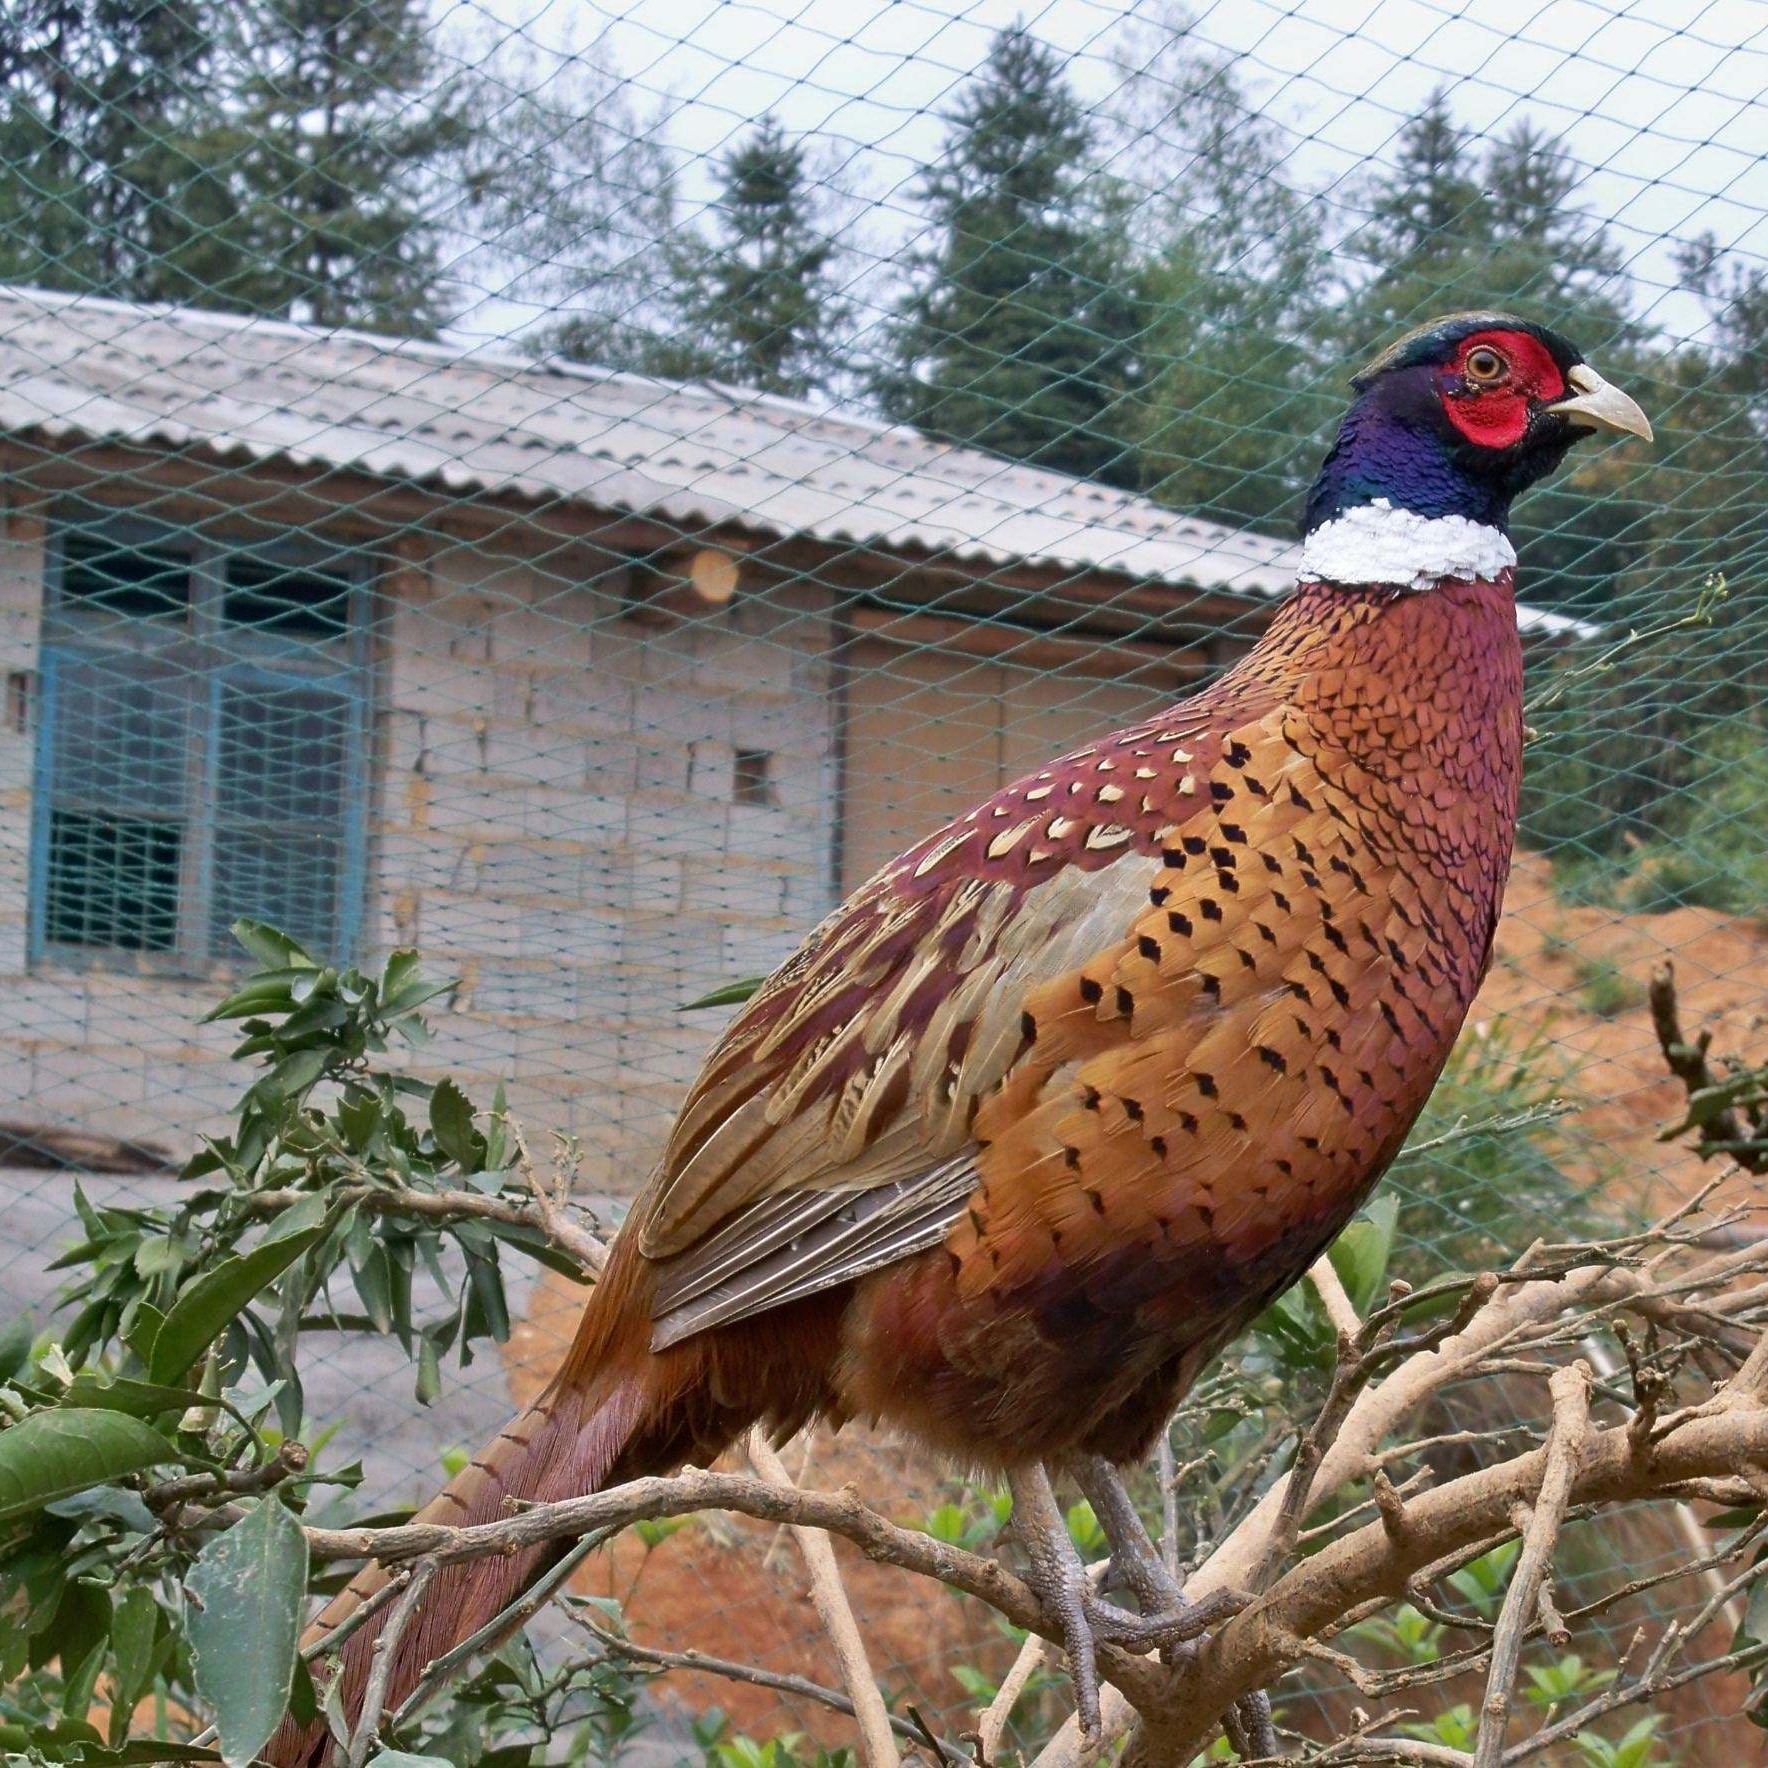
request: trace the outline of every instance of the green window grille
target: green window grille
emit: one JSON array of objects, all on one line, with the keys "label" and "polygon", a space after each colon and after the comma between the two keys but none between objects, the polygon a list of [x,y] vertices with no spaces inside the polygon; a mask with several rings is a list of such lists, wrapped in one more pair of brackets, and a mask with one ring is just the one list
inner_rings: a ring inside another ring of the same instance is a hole
[{"label": "green window grille", "polygon": [[364,887],[370,696],[365,598],[371,593],[364,559],[291,540],[227,541],[129,517],[74,510],[55,523],[47,553],[32,869],[32,956],[50,962],[128,961],[175,969],[199,968],[230,953],[228,927],[241,916],[273,922],[321,955],[348,955],[359,938]]}]

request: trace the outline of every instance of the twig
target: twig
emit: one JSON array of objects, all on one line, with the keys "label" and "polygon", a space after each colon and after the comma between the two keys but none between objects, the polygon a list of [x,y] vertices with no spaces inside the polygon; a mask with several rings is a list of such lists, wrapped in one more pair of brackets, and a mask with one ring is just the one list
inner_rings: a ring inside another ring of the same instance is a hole
[{"label": "twig", "polygon": [[[781,1525],[775,1530],[761,1561],[761,1570],[765,1573],[772,1573],[778,1564],[789,1533],[788,1525]],[[802,1452],[798,1469],[792,1477],[794,1485],[803,1485],[813,1465],[815,1441],[813,1430],[805,1429],[799,1436]]]},{"label": "twig", "polygon": [[[829,1535],[820,1529],[796,1525],[792,1530],[810,1576],[812,1601],[836,1655],[844,1686],[853,1702],[863,1758],[868,1768],[898,1768],[900,1757],[890,1728],[888,1713],[871,1670],[865,1646],[843,1584]],[[747,1454],[759,1473],[770,1485],[797,1491],[786,1467],[760,1427],[750,1435]]]},{"label": "twig", "polygon": [[[1648,996],[1653,1029],[1666,1066],[1682,1086],[1689,1102],[1717,1084],[1706,1059],[1713,1038],[1710,1030],[1702,1030],[1691,1044],[1685,1038],[1681,1027],[1673,963],[1668,959],[1651,974]],[[1729,1152],[1738,1164],[1757,1174],[1768,1171],[1768,1152],[1760,1149],[1759,1138],[1737,1108],[1728,1105],[1716,1111],[1700,1128],[1696,1149],[1703,1154]]]},{"label": "twig", "polygon": [[980,1716],[975,1735],[975,1754],[980,1762],[993,1762],[1012,1713],[1035,1675],[1049,1663],[1055,1648],[1039,1634],[1034,1633],[1027,1636],[1007,1674],[989,1705]]},{"label": "twig", "polygon": [[1328,1255],[1321,1255],[1308,1270],[1308,1277],[1336,1334],[1355,1340],[1362,1327],[1362,1322]]},{"label": "twig", "polygon": [[369,1675],[353,1733],[344,1758],[344,1768],[363,1768],[376,1738],[399,1645],[440,1566],[433,1557],[422,1562],[410,1572],[408,1585],[373,1644]]},{"label": "twig", "polygon": [[1337,1361],[1331,1386],[1318,1414],[1301,1436],[1278,1510],[1248,1586],[1256,1594],[1263,1590],[1289,1557],[1315,1493],[1315,1476],[1328,1444],[1338,1434],[1355,1400],[1370,1379],[1370,1358],[1358,1351],[1356,1333],[1339,1332],[1337,1344]]},{"label": "twig", "polygon": [[600,1238],[567,1218],[562,1208],[565,1174],[560,1175],[561,1196],[556,1199],[537,1174],[518,1121],[507,1113],[504,1120],[516,1150],[518,1171],[532,1194],[535,1208],[547,1237],[577,1260],[585,1269],[599,1275],[607,1257],[608,1247]]},{"label": "twig", "polygon": [[[851,1717],[856,1716],[854,1703],[847,1694],[794,1674],[771,1671],[764,1668],[714,1656],[692,1649],[672,1651],[640,1644],[607,1629],[581,1611],[570,1616],[575,1623],[590,1633],[603,1647],[631,1661],[661,1669],[704,1673],[810,1700]],[[905,1738],[916,1739],[921,1735],[910,1722],[895,1715],[886,1715],[892,1731]]]},{"label": "twig", "polygon": [[187,1503],[209,1497],[259,1494],[306,1470],[310,1453],[304,1444],[292,1438],[281,1443],[273,1456],[258,1468],[189,1474],[145,1486],[140,1493],[143,1502],[157,1514],[175,1509]]},{"label": "twig", "polygon": [[[564,1219],[554,1210],[551,1227],[546,1213],[536,1202],[517,1204],[503,1198],[462,1190],[428,1192],[396,1189],[378,1185],[354,1185],[328,1193],[331,1203],[356,1207],[370,1213],[413,1217],[436,1221],[481,1220],[533,1229],[549,1239],[592,1275],[598,1275],[606,1261],[607,1247],[595,1234]],[[238,1202],[252,1215],[274,1215],[309,1199],[314,1193],[291,1189],[253,1191],[239,1194]]]},{"label": "twig", "polygon": [[405,1587],[405,1577],[401,1574],[392,1576],[351,1611],[344,1621],[303,1645],[300,1649],[301,1660],[310,1664],[340,1648],[350,1637],[398,1596]]},{"label": "twig", "polygon": [[602,1529],[585,1534],[527,1591],[463,1641],[424,1667],[422,1676],[392,1718],[395,1729],[409,1720],[452,1680],[458,1669],[481,1651],[490,1650],[527,1623],[553,1596],[580,1563],[614,1531]]},{"label": "twig", "polygon": [[1497,1768],[1502,1757],[1524,1636],[1535,1614],[1587,1438],[1591,1371],[1581,1360],[1556,1372],[1549,1383],[1554,1415],[1546,1442],[1540,1487],[1524,1531],[1522,1548],[1499,1616],[1473,1763],[1475,1768]]},{"label": "twig", "polygon": [[1177,1486],[1179,1477],[1170,1435],[1170,1426],[1161,1430],[1157,1448],[1157,1476],[1160,1490],[1162,1525],[1160,1547],[1163,1563],[1169,1576],[1177,1582],[1180,1578]]}]

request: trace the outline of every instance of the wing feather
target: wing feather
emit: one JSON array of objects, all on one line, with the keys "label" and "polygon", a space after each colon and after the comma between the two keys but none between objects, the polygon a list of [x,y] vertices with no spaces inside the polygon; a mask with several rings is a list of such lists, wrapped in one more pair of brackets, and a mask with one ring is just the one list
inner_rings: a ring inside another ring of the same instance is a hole
[{"label": "wing feather", "polygon": [[[943,1240],[976,1186],[974,1117],[1005,1083],[1027,1047],[1026,1003],[1120,942],[1146,908],[1163,871],[1162,845],[1182,823],[1214,814],[1203,782],[1237,729],[1275,704],[1266,685],[1241,683],[1239,700],[1198,700],[1028,775],[885,868],[829,917],[737,1016],[711,1054],[634,1217],[641,1252],[658,1266],[655,1342],[661,1345],[844,1282]],[[1150,779],[1135,815],[1122,785]]]}]

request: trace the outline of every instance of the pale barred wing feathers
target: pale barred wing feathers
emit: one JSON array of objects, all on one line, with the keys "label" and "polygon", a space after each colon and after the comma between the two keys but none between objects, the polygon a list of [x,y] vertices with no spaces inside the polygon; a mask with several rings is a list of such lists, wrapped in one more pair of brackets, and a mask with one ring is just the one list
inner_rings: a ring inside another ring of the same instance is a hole
[{"label": "pale barred wing feathers", "polygon": [[842,1283],[939,1242],[973,1190],[973,1118],[1025,1049],[1024,1004],[1030,994],[1118,943],[1145,907],[1162,867],[1160,836],[1210,809],[1206,781],[1234,726],[1213,694],[1072,755],[1016,783],[889,865],[829,917],[737,1016],[711,1055],[677,1122],[661,1165],[637,1211],[642,1252],[658,1264],[657,1344]]},{"label": "pale barred wing feathers", "polygon": [[722,1258],[711,1259],[711,1242],[666,1268],[657,1296],[654,1347],[659,1350],[707,1328],[736,1320],[856,1279],[940,1243],[974,1191],[977,1173],[971,1151],[924,1172],[867,1189],[781,1194],[752,1205],[722,1231],[733,1237]]}]

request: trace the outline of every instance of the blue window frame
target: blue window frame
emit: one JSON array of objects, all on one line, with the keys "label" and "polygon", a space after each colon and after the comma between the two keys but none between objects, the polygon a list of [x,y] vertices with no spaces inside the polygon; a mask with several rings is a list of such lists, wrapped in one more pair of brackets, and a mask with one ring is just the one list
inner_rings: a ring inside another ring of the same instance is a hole
[{"label": "blue window frame", "polygon": [[284,536],[220,537],[77,505],[58,512],[46,557],[41,703],[33,806],[31,935],[35,959],[193,970],[234,955],[227,929],[241,916],[275,923],[322,957],[349,957],[359,940],[364,889],[370,713],[367,561],[359,555]]}]

